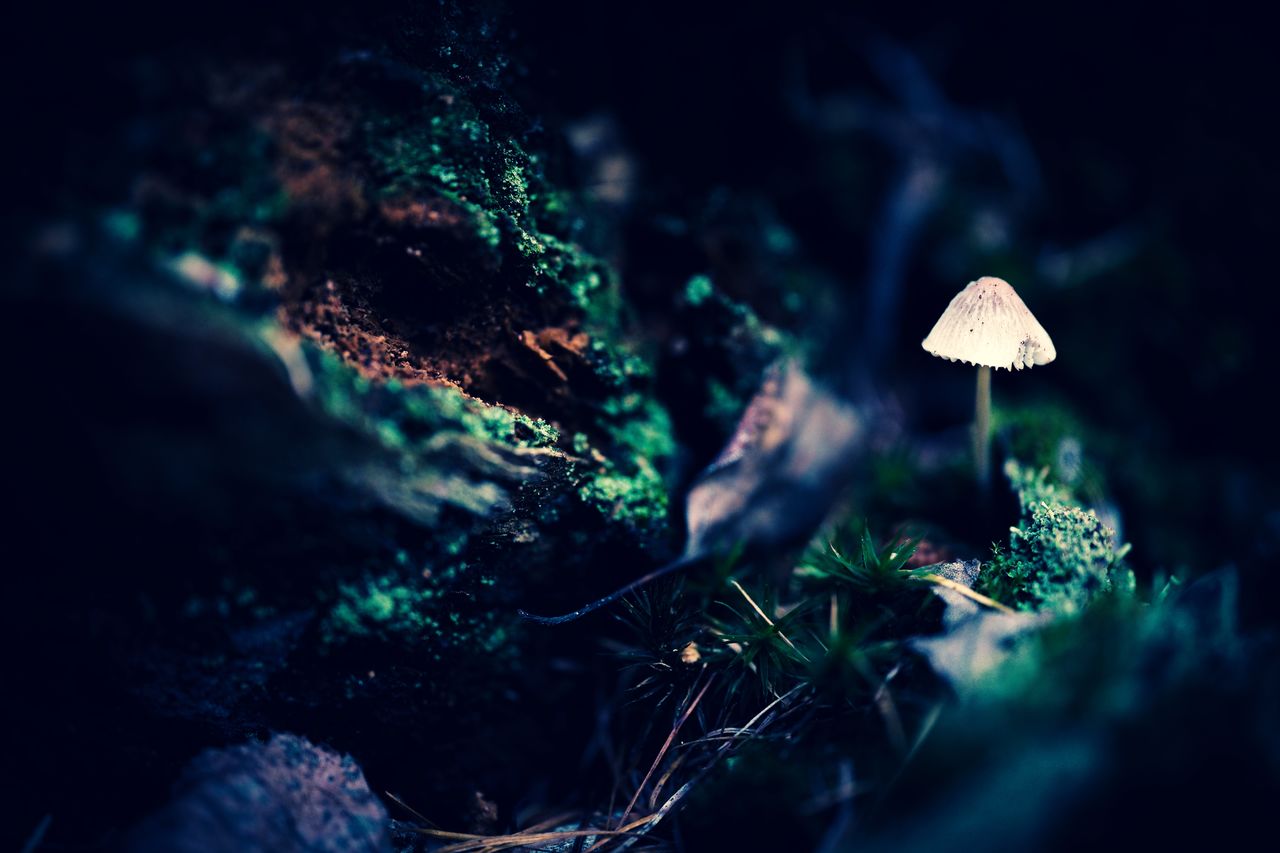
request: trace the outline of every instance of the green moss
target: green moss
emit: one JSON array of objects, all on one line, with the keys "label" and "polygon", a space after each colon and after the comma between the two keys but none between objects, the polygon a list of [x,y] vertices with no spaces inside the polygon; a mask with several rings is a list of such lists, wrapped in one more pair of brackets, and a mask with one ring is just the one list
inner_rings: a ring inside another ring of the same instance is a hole
[{"label": "green moss", "polygon": [[527,151],[518,139],[496,133],[462,91],[439,76],[428,76],[423,86],[424,96],[421,112],[376,113],[364,123],[364,144],[373,165],[376,191],[380,196],[426,195],[444,198],[469,215],[476,239],[499,254],[517,257],[527,264],[526,284],[540,294],[560,296],[584,314],[591,329],[614,331],[621,308],[615,279],[608,265],[565,237],[575,230],[572,212],[576,206],[565,192],[553,189],[547,182],[538,157]]},{"label": "green moss", "polygon": [[1005,465],[1005,473],[1009,480],[1013,491],[1018,497],[1021,510],[1024,516],[1031,513],[1042,504],[1063,505],[1071,505],[1073,501],[1070,490],[1050,480],[1050,469],[1046,466],[1038,469],[1023,465],[1015,461],[1011,461]]},{"label": "green moss", "polygon": [[1021,525],[1011,529],[1008,553],[998,550],[983,573],[983,585],[992,596],[1027,610],[1048,609],[1063,613],[1079,612],[1099,595],[1112,591],[1131,592],[1133,587],[1132,573],[1120,563],[1129,547],[1115,548],[1114,532],[1099,520],[1095,513],[1072,502],[1068,491],[1048,480],[1048,470],[1032,471],[1011,460],[1005,469],[1022,505]]},{"label": "green moss", "polygon": [[[571,238],[582,231],[583,220],[574,218],[575,198],[546,181],[541,161],[516,138],[494,129],[461,89],[438,77],[426,77],[421,112],[375,112],[365,126],[364,142],[374,169],[375,192],[384,197],[407,195],[444,198],[469,216],[475,240],[491,249],[504,274],[493,277],[494,286],[526,286],[554,312],[576,318],[591,342],[583,361],[606,390],[596,418],[574,442],[574,453],[591,462],[576,467],[578,497],[610,519],[648,536],[664,529],[669,501],[662,471],[674,451],[669,418],[649,392],[653,373],[648,361],[628,346],[624,336],[625,308],[614,269]],[[399,388],[385,392],[399,399],[374,408],[384,416],[375,429],[384,447],[411,456],[417,448],[413,436],[436,436],[443,430],[457,430],[477,438],[519,448],[556,446],[562,437],[552,424],[472,400],[454,389],[438,388],[406,392]],[[357,393],[358,405],[341,398],[332,407],[367,429],[369,402]]]},{"label": "green moss", "polygon": [[552,447],[560,440],[560,431],[550,423],[472,398],[452,385],[417,385],[407,387],[396,380],[376,385],[358,374],[332,353],[308,348],[317,381],[316,396],[329,414],[376,437],[381,445],[389,449],[411,453],[421,450],[441,431],[461,432],[472,437],[517,448]]},{"label": "green moss", "polygon": [[620,347],[612,346],[597,338],[592,341],[589,357],[596,375],[610,388],[616,391],[625,391],[639,384],[647,384],[653,373],[647,361],[630,351]]},{"label": "green moss", "polygon": [[671,456],[675,450],[671,423],[667,412],[655,399],[636,392],[609,399],[604,406],[606,414],[617,420],[608,430],[615,442],[640,457],[657,459]]},{"label": "green moss", "polygon": [[490,145],[488,128],[469,101],[451,86],[436,78],[427,89],[422,112],[415,114],[374,113],[364,123],[365,147],[374,164],[379,194],[389,196],[418,192],[430,188],[460,203],[469,200],[480,203],[488,199],[490,188],[484,169],[483,153]]},{"label": "green moss", "polygon": [[498,615],[501,611],[477,601],[473,589],[494,586],[472,576],[465,563],[452,563],[439,572],[416,575],[396,569],[339,587],[337,596],[321,626],[321,641],[330,647],[362,639],[374,639],[419,649],[434,656],[463,653],[492,655],[514,653],[506,618]]},{"label": "green moss", "polygon": [[727,321],[729,335],[774,350],[778,353],[802,354],[803,343],[762,321],[750,306],[733,299],[716,289],[712,280],[704,275],[694,275],[686,284],[683,294],[683,300],[689,307],[713,311]]},{"label": "green moss", "polygon": [[708,401],[704,409],[705,415],[726,433],[731,433],[747,404],[748,398],[746,394],[735,392],[718,380],[711,378],[707,382]]},{"label": "green moss", "polygon": [[595,475],[580,487],[579,493],[583,500],[599,509],[606,515],[615,520],[628,522],[642,529],[647,530],[665,521],[667,509],[667,494],[661,477],[651,464],[641,459],[630,474],[619,473],[617,468],[611,465],[606,469],[610,472]]},{"label": "green moss", "polygon": [[[591,406],[574,439],[574,453],[592,461],[561,472],[551,491],[571,490],[608,517],[646,534],[662,530],[669,500],[662,472],[674,451],[669,418],[651,394],[652,369],[648,360],[629,345],[624,330],[627,320],[616,270],[577,241],[585,225],[578,199],[548,182],[541,161],[494,104],[478,106],[470,91],[441,75],[424,74],[417,95],[396,96],[394,105],[371,87],[367,98],[343,111],[355,129],[342,143],[343,176],[362,186],[362,197],[373,203],[410,200],[437,203],[446,213],[440,233],[461,244],[447,261],[476,284],[477,298],[531,312],[544,322],[587,332],[590,342],[582,361],[600,387],[575,394]],[[310,398],[323,413],[359,434],[377,457],[377,470],[344,472],[417,521],[441,530],[439,505],[485,513],[526,488],[529,468],[515,463],[500,471],[510,454],[487,454],[475,444],[517,450],[559,448],[563,440],[557,425],[473,398],[454,386],[370,381],[332,354],[306,342],[302,349],[314,381]],[[279,213],[272,204],[282,198],[273,168],[275,156],[266,134],[256,130],[237,161],[217,159],[227,188],[210,207],[218,222],[258,223]],[[337,621],[376,623],[387,602],[367,595],[361,608],[350,593]],[[211,224],[202,220],[173,233],[171,258],[198,245]],[[557,513],[554,499],[538,509],[539,523]],[[211,266],[221,262],[222,254],[201,249]],[[115,230],[132,231],[123,220]],[[396,597],[395,613],[405,605]]]},{"label": "green moss", "polygon": [[521,163],[512,162],[497,181],[492,179],[490,164],[497,146],[488,126],[462,92],[439,77],[432,77],[425,86],[422,112],[372,113],[364,123],[364,146],[372,165],[376,195],[386,197],[426,195],[446,199],[470,217],[476,242],[497,253],[504,245],[504,221],[528,208]]},{"label": "green moss", "polygon": [[684,293],[685,301],[690,305],[696,307],[701,305],[714,295],[714,286],[709,277],[702,275],[695,275],[687,282]]},{"label": "green moss", "polygon": [[142,223],[138,216],[132,211],[121,209],[107,211],[102,218],[102,225],[105,232],[114,239],[124,242],[132,242],[140,237],[142,230]]},{"label": "green moss", "polygon": [[[421,115],[382,113],[366,124],[366,139],[381,195],[424,194],[444,197],[470,214],[477,238],[497,251],[507,272],[503,281],[519,280],[551,303],[559,302],[579,317],[592,342],[584,361],[609,392],[588,435],[574,440],[574,453],[599,463],[580,473],[579,496],[611,518],[645,532],[659,531],[667,514],[667,492],[661,470],[674,451],[669,418],[646,390],[653,378],[649,363],[623,342],[624,309],[616,274],[610,266],[570,238],[582,223],[573,219],[574,199],[547,183],[540,160],[516,138],[495,131],[462,91],[438,77],[427,77]],[[450,389],[431,389],[404,396],[402,407],[409,424],[398,423],[399,433],[383,426],[384,444],[400,450],[397,438],[430,430],[460,429],[476,437],[522,447],[547,447],[561,439],[553,425],[480,403]],[[606,461],[600,463],[593,442]]]},{"label": "green moss", "polygon": [[505,164],[500,176],[501,185],[499,194],[512,214],[518,217],[528,217],[529,211],[530,185],[529,175],[534,164],[533,160],[515,145],[511,145],[505,153]]},{"label": "green moss", "polygon": [[665,409],[650,397],[637,393],[631,393],[612,398],[605,403],[605,428],[615,446],[622,451],[604,463],[602,470],[586,480],[579,488],[580,497],[612,519],[625,522],[644,532],[657,533],[665,526],[668,508],[668,491],[658,466],[674,455],[675,447],[670,419]]}]

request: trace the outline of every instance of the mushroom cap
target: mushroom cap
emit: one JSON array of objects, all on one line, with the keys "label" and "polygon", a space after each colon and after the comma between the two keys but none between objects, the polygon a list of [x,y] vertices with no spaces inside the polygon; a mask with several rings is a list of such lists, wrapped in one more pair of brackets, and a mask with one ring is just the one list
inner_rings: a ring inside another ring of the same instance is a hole
[{"label": "mushroom cap", "polygon": [[1050,363],[1056,358],[1056,350],[1049,336],[1011,286],[1001,278],[983,277],[970,283],[953,299],[922,344],[924,349],[936,356],[994,368],[1017,369]]}]

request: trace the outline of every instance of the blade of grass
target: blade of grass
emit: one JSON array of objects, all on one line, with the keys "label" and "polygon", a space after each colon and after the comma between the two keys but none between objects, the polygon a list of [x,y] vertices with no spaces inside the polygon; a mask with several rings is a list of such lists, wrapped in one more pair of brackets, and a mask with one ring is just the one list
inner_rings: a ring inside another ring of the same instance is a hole
[{"label": "blade of grass", "polygon": [[1015,614],[1017,611],[966,586],[962,584],[936,574],[928,574],[924,575],[912,575],[911,579],[925,582],[954,591],[986,607],[1008,614]]},{"label": "blade of grass", "polygon": [[[742,595],[754,610],[766,624],[773,628],[777,628],[775,624],[765,613],[736,580],[729,581]],[[780,629],[777,634],[799,657],[807,663],[809,659]]]},{"label": "blade of grass", "polygon": [[425,824],[430,827],[435,827],[434,822],[427,818],[415,809],[411,807],[398,796],[389,791],[384,791],[385,795],[416,818]]},{"label": "blade of grass", "polygon": [[679,731],[692,714],[714,680],[715,676],[711,675],[693,700],[688,705],[664,742],[649,770],[640,784],[618,822],[624,824],[631,813],[643,790],[670,748]]}]

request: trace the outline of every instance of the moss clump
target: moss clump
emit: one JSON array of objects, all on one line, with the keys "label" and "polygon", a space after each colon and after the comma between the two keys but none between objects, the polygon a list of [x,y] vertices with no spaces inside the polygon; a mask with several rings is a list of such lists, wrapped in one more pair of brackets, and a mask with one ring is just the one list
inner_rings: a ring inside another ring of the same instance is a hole
[{"label": "moss clump", "polygon": [[553,447],[560,440],[560,431],[551,423],[475,399],[452,385],[407,385],[395,380],[379,383],[362,376],[344,365],[335,354],[309,348],[317,380],[317,398],[329,414],[378,438],[386,449],[411,452],[424,449],[433,436],[443,431],[457,432],[481,440],[520,449]]},{"label": "moss clump", "polygon": [[682,296],[682,301],[687,308],[712,311],[738,346],[749,344],[779,353],[800,354],[803,350],[801,342],[777,328],[762,321],[751,307],[728,296],[716,288],[714,282],[707,275],[694,275],[687,281]]},{"label": "moss clump", "polygon": [[[658,535],[666,525],[668,506],[668,491],[658,466],[674,455],[675,447],[670,420],[665,409],[653,399],[636,392],[611,398],[604,404],[604,426],[613,444],[622,450],[615,460],[606,460],[596,474],[579,486],[579,497],[612,519],[624,522],[643,533]],[[585,444],[575,441],[575,445],[585,448]]]},{"label": "moss clump", "polygon": [[[370,435],[386,450],[399,454],[406,471],[431,467],[443,436],[452,435],[518,451],[555,448],[561,443],[562,433],[554,424],[475,399],[452,385],[405,385],[394,380],[380,384],[355,373],[329,352],[312,352],[317,369],[317,395],[328,413]],[[572,452],[594,464],[578,465],[578,497],[610,519],[646,537],[661,535],[665,530],[669,498],[663,470],[676,451],[670,419],[664,407],[645,392],[622,390],[649,379],[648,363],[632,355],[604,348],[596,355],[608,364],[602,372],[618,390],[599,405],[594,442],[586,433],[574,434]]]},{"label": "moss clump", "polygon": [[492,577],[472,577],[467,562],[458,562],[437,573],[425,572],[417,579],[410,579],[399,569],[339,586],[338,596],[320,627],[322,643],[331,648],[361,638],[393,643],[400,647],[418,650],[436,660],[442,660],[446,654],[513,655],[515,650],[508,644],[510,620],[498,617],[491,608],[474,606],[475,594],[463,588],[485,589],[494,585]]},{"label": "moss clump", "polygon": [[468,396],[454,386],[431,386],[424,388],[406,389],[391,382],[392,391],[405,393],[404,412],[406,417],[423,424],[439,424],[444,421],[455,423],[470,435],[522,448],[551,447],[559,441],[560,431],[551,423],[494,405],[489,405]]},{"label": "moss clump", "polygon": [[[296,490],[340,518],[323,536],[347,550],[313,557],[311,542],[276,536],[283,557],[314,569],[306,585],[262,589],[263,606],[320,613],[316,629],[333,657],[348,643],[377,666],[382,686],[405,648],[420,658],[515,649],[518,633],[513,599],[542,572],[561,570],[570,557],[593,563],[593,549],[619,532],[647,542],[664,530],[669,502],[662,471],[674,451],[667,413],[652,395],[653,368],[630,344],[616,270],[581,244],[585,218],[575,196],[552,185],[515,109],[462,81],[370,58],[303,78],[245,67],[242,76],[264,94],[251,100],[219,103],[217,125],[237,129],[203,146],[195,158],[165,157],[137,201],[102,213],[104,232],[167,270],[162,285],[194,313],[216,315],[228,338],[255,358],[245,361],[267,375],[287,438],[266,450],[251,476]],[[569,541],[561,519],[580,515],[593,535]],[[384,559],[388,541],[415,551],[410,565]],[[549,354],[522,340],[547,332],[556,371],[538,359]],[[453,695],[448,679],[424,668],[421,683]],[[572,459],[562,430],[576,437]]]},{"label": "moss clump", "polygon": [[702,275],[695,275],[687,282],[684,293],[684,299],[692,307],[701,306],[715,294],[714,286],[709,277]]},{"label": "moss clump", "polygon": [[364,146],[374,167],[376,194],[381,198],[427,197],[445,200],[470,219],[473,235],[493,252],[494,261],[508,264],[540,295],[556,295],[584,313],[589,329],[615,331],[622,306],[612,268],[571,239],[583,226],[570,199],[546,180],[540,158],[526,149],[519,139],[495,130],[464,91],[439,75],[424,74],[421,83],[422,98],[418,110],[379,111],[364,123]]},{"label": "moss clump", "polygon": [[1049,481],[1047,468],[1034,473],[1012,460],[1005,467],[1020,501],[1023,511],[1020,525],[1011,529],[1008,553],[998,550],[984,573],[986,590],[995,597],[1027,610],[1048,609],[1064,613],[1078,612],[1099,595],[1111,591],[1132,591],[1133,575],[1120,563],[1129,547],[1116,548],[1113,531],[1099,520],[1096,514],[1073,503],[1066,489]]},{"label": "moss clump", "polygon": [[1073,501],[1070,490],[1050,479],[1050,472],[1047,467],[1033,468],[1011,460],[1005,467],[1005,473],[1018,500],[1024,517],[1043,504],[1056,505],[1072,505]]},{"label": "moss clump", "polygon": [[[649,391],[653,377],[649,361],[629,348],[624,331],[626,315],[614,269],[575,241],[585,225],[573,198],[547,181],[541,159],[519,139],[507,133],[458,86],[438,75],[424,74],[410,110],[377,109],[364,126],[363,144],[374,166],[375,193],[382,198],[429,198],[443,200],[469,220],[473,236],[491,249],[497,275],[488,276],[492,286],[519,290],[504,297],[514,304],[537,303],[539,318],[549,311],[566,327],[585,331],[591,342],[583,349],[561,355],[579,366],[574,380],[594,387],[577,394],[588,406],[560,422],[576,425],[575,453],[592,462],[579,468],[578,496],[610,518],[647,535],[661,532],[667,513],[667,492],[661,469],[674,452],[669,417]],[[428,425],[438,430],[455,423],[471,434],[522,447],[551,447],[560,440],[559,430],[548,421],[525,417],[439,388],[404,400],[404,407],[417,423],[401,430],[410,435]]]}]

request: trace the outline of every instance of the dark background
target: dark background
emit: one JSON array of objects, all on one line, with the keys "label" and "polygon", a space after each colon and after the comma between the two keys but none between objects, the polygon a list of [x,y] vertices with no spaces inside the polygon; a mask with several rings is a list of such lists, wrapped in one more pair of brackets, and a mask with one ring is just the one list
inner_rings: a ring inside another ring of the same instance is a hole
[{"label": "dark background", "polygon": [[[129,71],[141,57],[179,68],[185,55],[288,56],[291,62],[323,61],[337,50],[377,47],[440,71],[486,78],[517,102],[564,183],[591,186],[569,153],[562,129],[587,116],[607,115],[638,175],[633,197],[609,237],[641,329],[660,326],[672,294],[693,274],[750,267],[756,247],[734,243],[734,216],[764,215],[784,232],[812,275],[799,303],[786,301],[787,281],[716,275],[730,293],[798,336],[862,335],[864,293],[878,217],[900,167],[902,142],[922,137],[909,127],[891,141],[864,131],[819,126],[797,115],[794,93],[801,84],[816,102],[870,104],[899,117],[901,100],[868,58],[878,44],[913,55],[955,112],[992,117],[1019,136],[1033,154],[1038,181],[1026,193],[1012,189],[991,157],[945,154],[949,178],[937,207],[920,229],[901,275],[901,310],[885,333],[892,343],[876,380],[899,399],[911,430],[939,434],[967,420],[972,374],[924,355],[918,344],[953,293],[977,275],[998,274],[1011,280],[1055,339],[1060,357],[1054,365],[996,379],[996,400],[1047,401],[1066,407],[1088,425],[1141,576],[1172,570],[1191,576],[1233,563],[1242,569],[1246,615],[1256,624],[1273,620],[1277,606],[1268,591],[1280,548],[1273,361],[1280,168],[1276,162],[1276,40],[1262,13],[1220,4],[931,5],[618,3],[477,4],[463,12],[434,3],[228,4],[26,7],[6,13],[2,72],[10,180],[3,212],[5,257],[20,257],[30,224],[73,203],[116,199],[126,178],[105,152],[138,100]],[[30,447],[55,446],[75,430],[18,416],[17,484],[37,490],[9,520],[22,534],[10,571],[28,571],[24,546],[61,541],[67,563],[89,557],[112,536],[112,512],[89,510],[74,531],[41,510],[82,504],[49,470],[30,466]],[[36,399],[76,363],[75,328],[52,357],[31,358],[34,319],[18,317],[15,403]],[[1085,275],[1047,281],[1045,257],[1111,236],[1123,247],[1112,261]],[[501,68],[456,67],[438,48],[458,39],[492,41],[508,62]],[[674,220],[731,234],[721,243],[672,240],[662,224]],[[980,211],[989,211],[1005,237],[994,242],[971,239]],[[72,448],[57,474],[94,469],[85,448]],[[815,316],[823,288],[834,289],[844,314]],[[715,440],[685,432],[683,442],[714,453]]]},{"label": "dark background", "polygon": [[[953,270],[937,260],[965,226],[965,207],[1001,183],[990,162],[961,164],[952,196],[925,226],[903,276],[905,311],[892,331],[894,373],[935,371],[916,347],[948,296],[975,275],[992,272],[1011,278],[1059,342],[1059,363],[1009,388],[1060,391],[1102,428],[1182,463],[1207,466],[1198,508],[1213,517],[1211,534],[1231,527],[1232,516],[1274,505],[1274,492],[1238,480],[1270,479],[1276,470],[1266,409],[1272,320],[1280,303],[1272,279],[1280,172],[1274,165],[1274,46],[1265,19],[1241,5],[1083,4],[1069,7],[811,4],[518,4],[505,14],[494,4],[475,4],[459,24],[492,19],[486,33],[509,57],[501,82],[555,144],[564,122],[595,114],[611,115],[642,176],[636,222],[659,215],[696,216],[715,192],[765,199],[808,257],[856,295],[866,278],[870,229],[895,170],[894,150],[863,133],[822,133],[798,121],[788,98],[799,68],[815,96],[855,96],[892,107],[896,100],[867,62],[867,45],[885,38],[913,53],[956,108],[995,116],[1019,130],[1034,156],[1041,182],[1034,196],[1007,212],[1011,246]],[[430,66],[450,64],[433,52],[446,24],[460,25],[433,4],[229,4],[92,6],[60,5],[9,13],[4,75],[15,181],[9,194],[12,240],[33,208],[55,204],[70,175],[111,195],[113,176],[85,159],[85,140],[110,131],[135,98],[120,73],[130,59],[215,51],[300,58],[377,43]],[[1075,286],[1053,292],[1035,277],[1034,259],[1044,247],[1068,248],[1117,231],[1134,235],[1128,259]],[[632,251],[627,285],[643,304],[645,272],[665,261]],[[1177,510],[1191,524],[1191,505]]]}]

